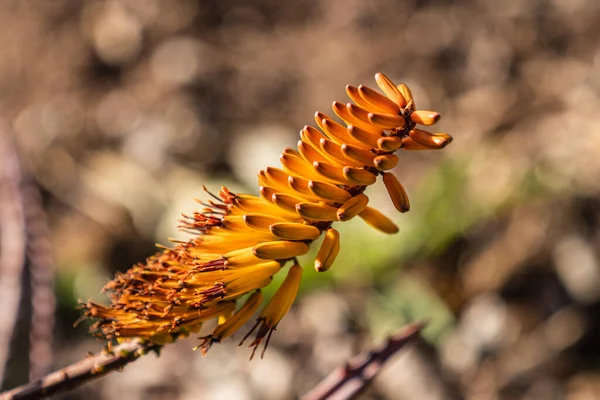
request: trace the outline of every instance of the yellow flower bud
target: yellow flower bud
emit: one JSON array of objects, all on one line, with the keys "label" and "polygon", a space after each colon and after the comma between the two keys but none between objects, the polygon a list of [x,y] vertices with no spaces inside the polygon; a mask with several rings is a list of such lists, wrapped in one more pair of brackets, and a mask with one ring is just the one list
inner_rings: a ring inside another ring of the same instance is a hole
[{"label": "yellow flower bud", "polygon": [[296,297],[299,287],[302,275],[302,269],[298,264],[294,264],[290,269],[287,276],[268,304],[262,312],[256,324],[241,341],[239,345],[241,346],[247,337],[258,327],[258,330],[255,339],[249,346],[254,348],[249,359],[252,359],[258,347],[266,336],[266,340],[261,357],[262,358],[267,347],[272,333],[283,318],[289,311]]}]

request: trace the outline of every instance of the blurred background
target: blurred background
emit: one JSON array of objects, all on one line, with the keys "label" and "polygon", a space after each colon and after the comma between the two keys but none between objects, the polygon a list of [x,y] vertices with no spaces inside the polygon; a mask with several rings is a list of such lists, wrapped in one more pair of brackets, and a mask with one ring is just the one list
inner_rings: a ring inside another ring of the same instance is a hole
[{"label": "blurred background", "polygon": [[367,191],[373,204],[396,220],[402,231],[391,237],[378,233],[359,220],[340,225],[343,252],[326,275],[312,272],[313,253],[303,258],[305,277],[296,305],[280,325],[263,360],[246,361],[250,352],[229,341],[213,347],[206,358],[190,350],[199,342],[194,338],[164,348],[160,358],[150,355],[114,374],[58,398],[69,399],[287,399],[301,395],[352,355],[369,348],[410,321],[427,319],[426,340],[393,358],[362,399],[599,399],[600,389],[600,3],[592,0],[422,1],[259,1],[141,0],[73,1],[0,0],[0,306],[0,382],[5,390],[102,349],[102,343],[88,336],[85,325],[75,328],[77,300],[107,300],[98,292],[111,276],[153,253],[155,242],[167,244],[167,237],[187,238],[175,228],[181,212],[193,212],[203,184],[215,191],[223,184],[235,191],[257,194],[256,170],[276,164],[283,148],[295,146],[300,128],[313,122],[313,111],[329,112],[332,100],[345,101],[345,84],[374,86],[373,73],[380,71],[412,88],[418,108],[439,110],[443,117],[437,129],[453,134],[456,141],[442,152],[402,152],[396,172],[411,196],[412,211],[397,216],[381,183]]}]

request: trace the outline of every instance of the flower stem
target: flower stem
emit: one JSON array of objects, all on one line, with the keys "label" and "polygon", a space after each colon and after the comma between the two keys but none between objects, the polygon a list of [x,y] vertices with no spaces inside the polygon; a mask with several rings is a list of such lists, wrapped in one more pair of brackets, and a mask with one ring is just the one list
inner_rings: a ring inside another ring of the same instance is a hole
[{"label": "flower stem", "polygon": [[350,360],[343,366],[338,368],[331,373],[306,394],[302,398],[302,400],[318,400],[334,398],[337,399],[351,399],[360,394],[379,372],[387,360],[406,345],[415,340],[420,336],[421,330],[425,327],[425,323],[418,322],[409,325],[405,327],[400,331],[387,339],[385,344],[380,347],[358,355]]},{"label": "flower stem", "polygon": [[158,352],[161,346],[151,342],[138,340],[133,340],[114,347],[109,351],[99,352],[71,365],[49,374],[39,379],[0,394],[0,400],[33,399],[49,396],[72,389],[114,371],[118,370],[151,351]]}]

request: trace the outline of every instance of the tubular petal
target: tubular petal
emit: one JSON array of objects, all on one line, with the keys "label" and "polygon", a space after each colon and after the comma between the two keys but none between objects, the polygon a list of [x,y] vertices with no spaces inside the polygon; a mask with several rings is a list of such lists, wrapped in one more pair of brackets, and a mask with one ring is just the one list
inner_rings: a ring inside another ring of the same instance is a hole
[{"label": "tubular petal", "polygon": [[258,327],[258,330],[254,341],[248,346],[253,348],[250,359],[252,359],[258,347],[264,338],[266,337],[265,345],[261,354],[261,358],[263,357],[268,345],[272,333],[285,315],[287,314],[293,303],[297,294],[302,274],[302,270],[300,266],[295,263],[290,269],[286,278],[269,303],[262,312],[256,324],[246,336],[242,340],[239,345],[241,346],[247,337]]},{"label": "tubular petal", "polygon": [[330,139],[340,145],[348,143],[358,146],[365,146],[366,150],[372,148],[367,145],[367,146],[351,137],[348,132],[347,128],[328,118],[324,118],[322,122],[323,129]]},{"label": "tubular petal", "polygon": [[280,158],[284,170],[291,175],[298,175],[307,179],[315,179],[319,177],[314,171],[310,164],[301,157],[299,153],[290,149],[286,149]]},{"label": "tubular petal", "polygon": [[[352,125],[357,126],[369,131],[377,128],[373,127],[373,125],[369,123],[368,119],[368,115],[365,111],[364,116],[364,120],[360,118],[360,108],[350,103],[347,105],[337,102],[333,102],[332,107],[334,113],[348,125]],[[350,112],[351,107],[355,113]]]},{"label": "tubular petal", "polygon": [[301,139],[308,143],[310,143],[313,147],[318,148],[318,145],[321,139],[327,139],[324,135],[316,129],[310,126],[305,125],[303,129],[300,131],[300,135]]},{"label": "tubular petal", "polygon": [[442,133],[434,134],[423,130],[417,129],[412,129],[409,133],[411,139],[415,142],[430,149],[441,149],[447,146],[452,140],[452,136]]},{"label": "tubular petal", "polygon": [[320,143],[324,140],[329,140],[317,130],[309,126],[305,126],[305,128],[300,132],[301,140],[310,145],[316,152],[320,154],[323,160],[315,159],[309,162],[318,161],[324,161],[329,162],[333,164],[339,164],[339,162],[335,160],[331,159],[327,153],[322,150]]},{"label": "tubular petal", "polygon": [[367,109],[373,106],[362,97],[359,91],[359,89],[353,86],[347,84],[346,88],[346,92],[349,98],[353,101],[360,107]]},{"label": "tubular petal", "polygon": [[319,229],[310,225],[298,223],[280,222],[281,223],[276,223],[270,226],[270,230],[274,237],[279,239],[292,241],[313,240],[317,239],[320,235]]},{"label": "tubular petal", "polygon": [[271,183],[270,179],[266,176],[266,172],[264,170],[260,170],[257,175],[258,177],[258,179],[259,185],[264,186],[271,186],[272,183]]},{"label": "tubular petal", "polygon": [[332,104],[332,109],[337,116],[343,121],[347,124],[350,124],[354,123],[356,119],[350,115],[344,104],[340,103],[341,102],[334,101]]},{"label": "tubular petal", "polygon": [[295,221],[299,219],[295,210],[295,204],[290,207],[282,207],[282,203],[276,203],[274,200],[277,194],[273,189],[261,187],[260,190],[261,196],[269,201],[274,205],[279,208],[280,211],[285,215],[284,219],[291,221]]},{"label": "tubular petal", "polygon": [[374,153],[348,144],[344,144],[341,148],[341,151],[346,158],[350,160],[354,161],[361,166],[373,166],[375,157],[376,157]]},{"label": "tubular petal", "polygon": [[[400,113],[400,108],[397,103],[391,100],[387,97],[382,95],[375,91],[363,85],[359,85],[358,90],[361,97],[371,105],[375,107],[380,109],[382,112],[395,115]],[[370,107],[362,107],[367,109]]]},{"label": "tubular petal", "polygon": [[243,216],[244,221],[248,227],[255,230],[264,231],[269,231],[269,226],[275,223],[284,221],[282,218],[276,217],[266,214],[252,213],[248,213]]},{"label": "tubular petal", "polygon": [[222,298],[222,300],[236,300],[245,294],[251,291],[263,288],[271,283],[273,278],[272,277],[277,271],[273,272],[265,268],[256,271],[253,275],[250,275],[244,278],[240,278],[231,282],[227,286],[227,293]]},{"label": "tubular petal", "polygon": [[365,194],[358,194],[347,201],[338,209],[337,213],[337,217],[339,221],[346,221],[351,219],[362,212],[367,206],[369,199]]},{"label": "tubular petal", "polygon": [[358,142],[361,143],[364,148],[369,150],[377,147],[377,141],[382,135],[376,135],[361,128],[353,125],[348,125],[347,131],[350,136]]},{"label": "tubular petal", "polygon": [[270,187],[262,186],[263,185],[259,186],[259,192],[262,198],[266,200],[267,201],[272,203],[272,196],[275,192],[276,193],[274,189]]},{"label": "tubular petal", "polygon": [[277,191],[282,191],[289,190],[288,181],[289,175],[282,170],[277,168],[271,167],[267,167],[265,171],[266,177],[271,181],[273,185],[271,187]]},{"label": "tubular petal", "polygon": [[287,212],[293,213],[297,216],[296,209],[296,205],[305,201],[303,199],[284,193],[277,193],[272,195],[272,199],[274,204]]},{"label": "tubular petal", "polygon": [[366,207],[364,211],[359,214],[359,217],[363,219],[367,224],[376,229],[384,233],[391,234],[397,233],[399,230],[397,226],[393,221],[383,214],[377,210],[370,207]]},{"label": "tubular petal", "polygon": [[227,267],[237,268],[260,263],[265,262],[258,258],[253,254],[252,247],[248,247],[239,250],[235,250],[231,252],[224,254],[223,257],[225,260],[224,266]]},{"label": "tubular petal", "polygon": [[344,176],[343,169],[336,168],[328,164],[324,163],[315,162],[313,165],[316,172],[323,178],[324,178],[330,182],[337,184],[346,185],[355,185],[354,181],[349,179]]},{"label": "tubular petal", "polygon": [[275,241],[271,242],[264,242],[257,245],[253,248],[253,251],[256,256],[262,259],[279,260],[283,260],[306,254],[308,251],[308,245],[302,242],[284,241]]},{"label": "tubular petal", "polygon": [[369,116],[370,112],[362,108],[351,103],[347,103],[346,108],[351,116],[354,117],[357,122],[353,124],[363,129],[376,135],[381,135],[381,129],[370,122]]},{"label": "tubular petal", "polygon": [[327,231],[323,242],[319,250],[314,264],[317,272],[324,272],[328,270],[332,265],[339,252],[340,247],[339,238],[339,233],[335,229],[331,228],[327,230]]},{"label": "tubular petal", "polygon": [[347,201],[351,196],[348,192],[332,184],[316,181],[309,181],[309,187],[310,191],[317,196],[325,200],[340,203]]},{"label": "tubular petal", "polygon": [[[413,101],[413,100],[413,96],[411,91],[407,85],[403,84],[399,84],[397,87],[399,91],[402,95],[404,99],[405,99],[407,103]],[[414,106],[414,102],[413,102],[413,106]]]},{"label": "tubular petal", "polygon": [[394,205],[397,210],[403,213],[409,211],[410,205],[408,197],[404,188],[394,174],[387,172],[383,173],[383,180],[389,195]]},{"label": "tubular petal", "polygon": [[329,117],[323,113],[317,111],[314,115],[314,118],[317,125],[324,133],[325,131],[322,122],[325,119],[329,119]]},{"label": "tubular petal", "polygon": [[441,117],[440,114],[434,111],[422,110],[417,110],[411,113],[411,120],[416,123],[428,126],[437,123]]},{"label": "tubular petal", "polygon": [[[299,140],[297,144],[298,150],[304,160],[312,164],[313,161],[329,162],[329,160],[324,157],[320,152],[315,149],[312,145],[302,141],[303,140]],[[320,146],[319,149],[320,151]]]},{"label": "tubular petal", "polygon": [[377,73],[375,76],[376,82],[380,89],[384,92],[386,96],[400,107],[403,108],[407,103],[407,99],[403,96],[401,92],[393,83],[389,78],[382,73]]},{"label": "tubular petal", "polygon": [[413,151],[424,150],[431,150],[430,148],[416,142],[410,137],[404,137],[402,140],[402,149],[405,150]]},{"label": "tubular petal", "polygon": [[273,214],[276,216],[283,216],[285,219],[285,214],[275,206],[271,203],[261,198],[252,196],[247,198],[236,198],[236,204],[242,212],[247,213],[256,213]]},{"label": "tubular petal", "polygon": [[383,129],[402,128],[405,122],[403,117],[389,114],[375,113],[369,113],[368,116],[369,121],[375,125]]},{"label": "tubular petal", "polygon": [[343,176],[355,185],[366,185],[364,186],[372,185],[376,180],[376,175],[364,169],[360,168],[345,167],[343,170]]},{"label": "tubular petal", "polygon": [[[330,163],[334,166],[339,168],[349,164],[353,166],[361,166],[364,164],[357,163],[353,160],[348,159],[342,152],[341,146],[334,142],[329,140],[324,139],[320,141],[320,146],[323,152],[327,157],[336,161],[336,163]],[[341,145],[344,146],[345,144]]]},{"label": "tubular petal", "polygon": [[202,355],[205,356],[213,343],[217,343],[230,336],[245,324],[254,314],[263,301],[262,292],[261,294],[260,290],[253,293],[246,301],[243,306],[223,323],[219,325],[207,336],[202,338],[202,342],[194,348],[194,350],[201,348]]},{"label": "tubular petal", "polygon": [[290,176],[289,180],[289,184],[292,189],[299,195],[309,201],[318,201],[321,199],[312,193],[309,188],[309,181],[303,178]]},{"label": "tubular petal", "polygon": [[247,226],[244,221],[242,216],[225,216],[222,220],[222,225],[226,228],[233,231],[246,231],[248,227]]},{"label": "tubular petal", "polygon": [[377,140],[377,147],[381,150],[388,152],[396,151],[398,149],[402,146],[402,138],[398,136],[390,136],[388,137],[382,137]]},{"label": "tubular petal", "polygon": [[260,318],[264,319],[266,325],[272,328],[275,328],[282,318],[287,314],[293,303],[298,291],[302,275],[303,270],[298,264],[294,264],[289,270],[288,274],[280,287],[270,301],[261,314]]},{"label": "tubular petal", "polygon": [[397,156],[393,154],[389,154],[385,155],[378,156],[374,159],[374,163],[377,169],[384,171],[392,169],[397,165],[399,160]]},{"label": "tubular petal", "polygon": [[323,203],[312,203],[304,202],[296,205],[296,209],[298,214],[303,218],[314,221],[333,221],[337,220],[337,208],[332,207]]}]

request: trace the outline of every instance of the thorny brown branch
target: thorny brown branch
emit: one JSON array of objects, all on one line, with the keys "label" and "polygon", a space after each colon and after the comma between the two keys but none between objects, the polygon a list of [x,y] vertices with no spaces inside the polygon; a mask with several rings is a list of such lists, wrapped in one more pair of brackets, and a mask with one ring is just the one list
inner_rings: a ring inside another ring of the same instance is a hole
[{"label": "thorny brown branch", "polygon": [[52,254],[46,215],[42,205],[41,195],[36,185],[32,182],[23,188],[23,203],[27,241],[27,259],[30,273],[31,299],[31,319],[29,361],[29,379],[31,380],[39,378],[49,372],[52,362],[52,345],[55,308],[54,285],[54,262]]},{"label": "thorny brown branch", "polygon": [[56,371],[44,377],[24,385],[0,394],[0,400],[14,400],[37,399],[69,390],[120,369],[151,351],[158,352],[161,346],[148,341],[133,340],[116,346],[109,352],[100,352],[76,363]]},{"label": "thorny brown branch", "polygon": [[301,398],[304,400],[314,400],[333,399],[340,400],[353,398],[362,392],[366,387],[379,372],[387,360],[406,345],[418,337],[425,324],[417,322],[405,327],[398,333],[388,338],[385,344],[380,347],[365,354],[361,354],[350,360],[346,365],[335,370],[308,393]]},{"label": "thorny brown branch", "polygon": [[13,331],[17,321],[21,296],[21,282],[22,274],[25,263],[25,249],[26,245],[25,226],[23,211],[23,200],[21,190],[21,184],[20,163],[11,140],[11,135],[3,121],[0,121],[0,302],[3,310],[0,314],[0,384],[3,380],[5,369],[9,356],[10,343],[12,339]]},{"label": "thorny brown branch", "polygon": [[29,375],[30,379],[35,379],[48,373],[52,359],[52,332],[54,321],[54,265],[52,257],[46,215],[43,209],[40,192],[31,179],[26,167],[21,161],[17,149],[12,140],[14,134],[6,124],[0,122],[0,287],[0,302],[4,307],[3,316],[0,320],[0,384],[3,380],[4,372],[8,363],[10,344],[20,308],[23,269],[28,264],[31,290],[30,297],[31,305]]},{"label": "thorny brown branch", "polygon": [[[101,352],[76,363],[54,372],[40,379],[0,394],[0,400],[13,400],[36,399],[66,391],[118,370],[151,351],[159,352],[161,346],[147,341],[134,340],[114,347],[110,352]],[[388,359],[406,345],[418,337],[425,324],[421,323],[413,323],[395,335],[390,337],[383,346],[379,348],[353,358],[343,367],[337,369],[302,398],[305,400],[332,399],[349,399],[359,394],[377,374]]]}]

